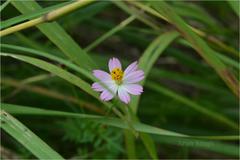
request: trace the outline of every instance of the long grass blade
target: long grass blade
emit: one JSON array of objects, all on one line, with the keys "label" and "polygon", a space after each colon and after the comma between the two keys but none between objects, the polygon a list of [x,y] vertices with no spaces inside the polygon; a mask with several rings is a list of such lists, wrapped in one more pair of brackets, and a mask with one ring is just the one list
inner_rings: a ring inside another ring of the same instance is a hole
[{"label": "long grass blade", "polygon": [[13,58],[18,59],[27,63],[29,63],[40,68],[56,75],[79,87],[87,93],[91,95],[96,98],[98,97],[96,93],[97,92],[94,92],[89,84],[78,77],[74,75],[69,72],[68,72],[61,68],[49,63],[42,60],[26,56],[13,54],[3,53],[1,53],[1,56],[9,56]]},{"label": "long grass blade", "polygon": [[63,159],[63,157],[61,156],[55,151],[51,148],[43,141],[29,129],[16,119],[12,116],[6,112],[4,110],[1,110],[1,128],[5,131],[20,143],[25,147],[33,154],[38,158],[41,159]]},{"label": "long grass blade", "polygon": [[41,10],[34,11],[34,12],[21,15],[14,17],[10,19],[4,20],[6,21],[1,22],[0,30],[1,28],[1,30],[8,27],[22,22],[28,20],[30,20],[37,17],[47,13],[58,8],[66,5],[71,3],[73,2],[63,2],[65,3],[61,3],[56,5],[41,9]]},{"label": "long grass blade", "polygon": [[[66,112],[49,110],[22,106],[10,104],[4,104],[6,103],[2,104],[2,109],[12,114],[23,115],[33,115],[50,116],[54,116],[67,117],[84,119],[93,121],[99,123],[105,124],[106,125],[115,127],[123,129],[129,129],[129,125],[125,123],[126,122],[120,119],[102,116],[91,115],[87,114],[81,114]],[[196,137],[200,139],[204,139],[223,140],[238,140],[240,136],[231,135],[233,136],[191,136],[175,132],[170,131],[152,126],[142,123],[137,122],[133,122],[133,126],[135,129],[137,131],[145,133],[153,134],[161,136],[170,136],[177,137],[194,138]]]},{"label": "long grass blade", "polygon": [[[91,120],[95,122],[102,123],[106,125],[110,125],[111,126],[120,128],[125,129],[129,129],[129,127],[125,122],[121,120],[116,118],[112,118],[101,116],[92,115],[84,114],[80,114],[65,112],[58,111],[54,111],[36,108],[27,107],[23,106],[8,104],[2,104],[2,109],[6,110],[8,112],[13,114],[30,115],[52,116],[61,116],[66,117],[79,118]],[[136,122],[134,122],[133,125],[136,130],[140,132],[142,132],[154,134],[169,136],[180,136],[187,137],[186,135],[173,132],[158,128],[154,127],[144,124]]]},{"label": "long grass blade", "polygon": [[10,2],[10,0],[8,0],[4,2],[0,7],[0,12],[2,12],[2,11]]},{"label": "long grass blade", "polygon": [[[146,79],[151,69],[158,58],[169,45],[177,38],[179,34],[177,32],[173,31],[172,32],[168,32],[161,35],[156,38],[149,46],[144,52],[140,59],[139,64],[139,68],[140,68],[144,71],[145,75],[145,79]],[[134,112],[136,113],[137,111],[138,104],[140,97],[134,97],[130,105]],[[145,80],[140,83],[143,85]]]},{"label": "long grass blade", "polygon": [[240,5],[239,1],[231,0],[227,0],[227,2],[228,2],[230,6],[236,14],[236,16],[237,14],[239,18],[240,17],[240,13],[239,9]]},{"label": "long grass blade", "polygon": [[201,149],[223,154],[232,156],[239,157],[239,151],[238,146],[232,144],[222,143],[223,142],[209,141],[203,140],[191,138],[183,138],[179,139],[174,137],[167,137],[153,136],[153,139],[160,143],[165,144],[171,144],[184,147],[188,147],[192,149],[193,150],[197,150]]},{"label": "long grass blade", "polygon": [[182,35],[184,37],[191,43],[193,47],[203,58],[209,65],[213,67],[226,84],[233,92],[235,94],[239,97],[239,94],[238,83],[235,76],[232,73],[227,66],[225,66],[220,59],[214,56],[216,51],[212,50],[207,44],[204,40],[203,40],[195,33],[191,30],[187,24],[183,21],[181,17],[178,16],[170,6],[166,3],[162,1],[160,2],[161,1],[157,2],[151,2],[153,6],[157,11],[163,15],[168,18],[169,22],[178,28],[178,29]]},{"label": "long grass blade", "polygon": [[[233,48],[223,43],[216,38],[211,36],[208,36],[208,34],[200,30],[189,25],[187,25],[191,30],[200,36],[206,39],[210,42],[224,50],[228,52],[226,53],[231,53],[233,55],[237,57],[239,57],[239,52]],[[128,0],[128,3],[130,3],[149,13],[168,22],[170,22],[169,18],[163,14],[161,14],[148,6],[147,6],[135,1],[130,1]]]},{"label": "long grass blade", "polygon": [[93,2],[90,0],[85,0],[83,1],[77,1],[52,11],[51,12],[46,14],[41,17],[25,22],[22,23],[8,28],[1,31],[0,32],[0,36],[2,37],[18,31],[20,31],[28,28],[31,27],[38,25],[42,23],[52,21],[57,18],[74,10],[87,4]]},{"label": "long grass blade", "polygon": [[6,44],[1,44],[1,46],[2,48],[11,49],[18,51],[29,53],[39,56],[44,57],[59,63],[60,64],[62,64],[86,77],[87,78],[93,80],[95,80],[92,74],[90,74],[90,72],[85,69],[78,66],[68,60],[58,57],[51,53],[43,52],[45,51],[40,51],[33,49],[19,46]]},{"label": "long grass blade", "polygon": [[206,115],[207,115],[213,119],[222,123],[229,127],[233,128],[233,129],[237,130],[239,129],[238,124],[237,124],[231,120],[220,114],[207,109],[203,107],[191,100],[172,91],[163,87],[158,84],[154,82],[147,82],[146,85],[147,86],[153,90],[157,91],[158,92],[173,98],[178,101],[183,103],[192,108]]},{"label": "long grass blade", "polygon": [[[80,66],[88,70],[92,70],[96,66],[94,62],[91,59],[67,33],[58,23],[54,22],[50,23],[49,23],[38,25],[37,28],[51,40],[58,48],[62,50],[65,55],[71,59],[69,60],[71,60]],[[25,13],[30,13],[41,8],[37,3],[37,2],[31,0],[26,3],[22,1],[13,1],[11,2],[18,10],[24,14]]]},{"label": "long grass blade", "polygon": [[[18,81],[13,79],[7,78],[2,78],[1,83],[3,85],[9,86],[16,87],[19,91],[24,90],[28,91],[32,93],[35,93],[52,98],[59,100],[65,101],[76,104],[77,105],[90,111],[97,112],[95,113],[103,114],[105,113],[103,109],[100,107],[92,103],[90,103],[82,99],[78,99],[72,96],[67,95],[62,93],[56,92],[58,91],[53,91],[49,89],[42,87],[34,85],[27,84],[25,83],[30,83],[29,80],[31,79],[26,79],[22,81]],[[2,97],[3,100],[6,97]],[[16,92],[13,94],[17,94]],[[32,81],[31,82],[32,84]]]},{"label": "long grass blade", "polygon": [[84,49],[87,51],[87,52],[91,50],[101,43],[103,41],[109,37],[122,29],[130,23],[135,19],[135,16],[130,16],[130,17],[121,22],[120,24],[113,28],[109,31],[97,39]]}]

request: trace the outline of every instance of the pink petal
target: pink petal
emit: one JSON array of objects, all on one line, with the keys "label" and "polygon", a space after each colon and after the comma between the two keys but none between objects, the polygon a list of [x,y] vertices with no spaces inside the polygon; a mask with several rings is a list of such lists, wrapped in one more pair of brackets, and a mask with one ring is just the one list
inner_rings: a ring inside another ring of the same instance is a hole
[{"label": "pink petal", "polygon": [[104,101],[108,101],[112,99],[112,98],[115,96],[108,91],[109,90],[105,90],[101,93],[100,98],[100,99]]},{"label": "pink petal", "polygon": [[125,84],[124,87],[127,91],[129,93],[133,95],[140,95],[143,91],[143,87],[141,85],[135,84]]},{"label": "pink petal", "polygon": [[105,90],[99,83],[96,82],[92,84],[92,89],[94,89],[96,91],[101,92]]},{"label": "pink petal", "polygon": [[136,83],[142,80],[143,78],[144,80],[144,72],[142,70],[139,70],[132,72],[125,76],[124,77],[123,79],[124,83]]},{"label": "pink petal", "polygon": [[102,81],[107,81],[111,80],[111,78],[110,74],[109,74],[106,72],[99,70],[93,70],[93,75],[97,78]]},{"label": "pink petal", "polygon": [[130,73],[137,70],[138,67],[137,62],[138,61],[136,61],[132,63],[125,69],[124,74],[126,76]]},{"label": "pink petal", "polygon": [[130,102],[130,97],[125,88],[124,87],[120,87],[118,90],[118,95],[121,101],[122,101],[127,104]]},{"label": "pink petal", "polygon": [[111,58],[113,59],[110,59],[108,64],[110,72],[114,69],[116,68],[120,68],[121,69],[122,68],[121,65],[120,61],[116,58]]}]

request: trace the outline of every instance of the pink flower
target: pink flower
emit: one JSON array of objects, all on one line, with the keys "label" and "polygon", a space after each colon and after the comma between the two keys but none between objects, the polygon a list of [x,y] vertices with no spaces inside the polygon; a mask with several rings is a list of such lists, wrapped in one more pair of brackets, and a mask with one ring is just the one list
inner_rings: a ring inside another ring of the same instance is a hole
[{"label": "pink flower", "polygon": [[131,64],[123,71],[122,72],[122,67],[120,61],[116,58],[112,58],[111,60],[110,58],[108,65],[110,73],[110,74],[104,71],[100,70],[95,70],[94,69],[93,74],[96,78],[100,80],[100,82],[96,82],[92,84],[92,88],[96,91],[101,93],[100,97],[103,101],[107,101],[111,100],[117,94],[120,99],[120,100],[127,104],[130,102],[130,96],[129,94],[135,95],[139,95],[143,92],[143,88],[141,85],[137,84],[136,83],[144,79],[144,73],[143,71],[138,69],[138,66],[136,61]]}]

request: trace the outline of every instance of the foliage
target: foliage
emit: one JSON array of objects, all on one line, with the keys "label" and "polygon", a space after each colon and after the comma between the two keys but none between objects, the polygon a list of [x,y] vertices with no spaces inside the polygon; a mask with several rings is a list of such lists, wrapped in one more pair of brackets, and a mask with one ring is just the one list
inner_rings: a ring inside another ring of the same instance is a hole
[{"label": "foliage", "polygon": [[[180,159],[206,158],[210,159],[239,158],[239,51],[239,25],[239,1],[144,1],[96,1],[92,0],[72,1],[19,1],[7,0],[1,2],[1,23],[0,27],[1,45],[1,145],[10,150],[12,154],[21,158],[58,159],[66,158],[71,159],[163,159]],[[108,102],[101,101],[97,92],[92,90],[91,85],[96,79],[92,75],[92,69],[107,69],[107,64],[110,57],[118,57],[123,62],[124,68],[133,61],[137,60],[141,69],[145,71],[145,78],[141,83],[144,87],[144,93],[140,96],[132,96],[130,105],[126,105],[120,102],[117,98]]]}]

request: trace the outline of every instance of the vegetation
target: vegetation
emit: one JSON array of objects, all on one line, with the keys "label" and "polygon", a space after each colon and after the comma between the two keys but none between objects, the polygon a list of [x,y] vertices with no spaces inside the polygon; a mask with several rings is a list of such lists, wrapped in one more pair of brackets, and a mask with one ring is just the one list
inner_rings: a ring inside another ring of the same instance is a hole
[{"label": "vegetation", "polygon": [[[113,159],[200,159],[204,158],[213,159],[239,159],[239,25],[239,1],[232,1],[118,1],[96,1],[92,0],[70,1],[36,1],[32,0],[22,1],[7,0],[1,2],[1,23],[0,27],[1,49],[1,159]],[[145,79],[140,83],[145,87],[142,96],[131,96],[131,101],[128,105],[123,103],[116,97],[112,101],[104,102],[99,98],[99,93],[94,91],[91,86],[96,79],[91,72],[95,69],[107,70],[108,60],[115,56],[123,62],[123,69],[136,60],[145,74]]]}]

